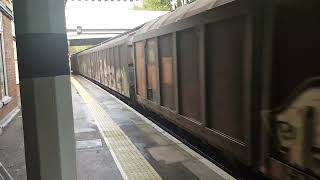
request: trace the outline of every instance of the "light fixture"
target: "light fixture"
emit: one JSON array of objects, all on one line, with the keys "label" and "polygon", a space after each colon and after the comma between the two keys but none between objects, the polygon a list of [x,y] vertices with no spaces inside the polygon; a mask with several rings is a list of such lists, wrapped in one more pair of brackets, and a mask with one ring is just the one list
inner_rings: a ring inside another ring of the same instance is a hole
[{"label": "light fixture", "polygon": [[82,32],[82,26],[77,26],[77,31],[76,29],[77,33],[77,34],[81,34]]}]

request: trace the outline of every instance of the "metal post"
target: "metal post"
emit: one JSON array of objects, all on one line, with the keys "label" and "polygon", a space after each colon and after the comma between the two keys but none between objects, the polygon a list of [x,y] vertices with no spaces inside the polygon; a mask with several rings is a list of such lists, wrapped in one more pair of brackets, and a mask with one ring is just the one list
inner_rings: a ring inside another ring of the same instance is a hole
[{"label": "metal post", "polygon": [[73,121],[69,66],[67,58],[67,39],[65,25],[64,0],[18,0],[14,2],[14,8],[16,31],[17,45],[21,93],[24,133],[25,139],[25,150],[27,169],[27,175],[29,180],[76,180],[75,150]]}]

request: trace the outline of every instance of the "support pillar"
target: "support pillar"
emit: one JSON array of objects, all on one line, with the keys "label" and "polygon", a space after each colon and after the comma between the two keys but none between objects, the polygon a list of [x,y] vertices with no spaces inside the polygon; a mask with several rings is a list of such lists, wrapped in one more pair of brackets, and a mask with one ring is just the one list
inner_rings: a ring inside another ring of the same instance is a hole
[{"label": "support pillar", "polygon": [[19,70],[21,90],[22,111],[24,131],[27,172],[28,179],[33,180],[76,180],[76,175],[75,147],[74,136],[72,102],[70,82],[69,67],[67,56],[67,40],[65,24],[64,4],[64,0],[14,0],[14,6]]}]

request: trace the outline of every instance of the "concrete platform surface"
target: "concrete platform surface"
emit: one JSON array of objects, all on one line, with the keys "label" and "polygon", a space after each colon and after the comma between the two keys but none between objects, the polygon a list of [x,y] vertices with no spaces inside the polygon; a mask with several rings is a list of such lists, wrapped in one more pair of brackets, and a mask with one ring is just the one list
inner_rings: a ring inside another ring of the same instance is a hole
[{"label": "concrete platform surface", "polygon": [[[222,170],[186,146],[169,134],[125,104],[98,86],[80,76],[74,76],[72,82],[72,88],[73,108],[76,146],[77,170],[78,180],[111,180],[134,179],[148,179],[191,180],[195,179],[210,180],[235,179]],[[20,112],[4,131],[0,138],[0,161],[10,174],[14,180],[26,180],[26,168],[24,156],[24,151],[22,119]]]},{"label": "concrete platform surface", "polygon": [[[77,172],[78,180],[121,180],[123,179],[113,159],[111,154],[102,138],[102,137],[95,123],[90,114],[86,105],[73,87],[72,90],[74,122],[74,126],[76,145],[75,150],[76,148]],[[24,150],[24,142],[21,111],[4,130],[0,138],[0,161],[12,177],[15,180],[27,180]]]},{"label": "concrete platform surface", "polygon": [[[89,108],[89,112],[95,112],[92,116],[95,121],[104,137],[105,142],[108,144],[109,150],[113,152],[113,156],[119,169],[121,169],[121,174],[124,178],[131,179],[149,179],[142,175],[140,178],[130,177],[130,171],[126,171],[126,164],[121,164],[121,157],[116,154],[119,148],[123,153],[125,148],[126,143],[122,143],[124,146],[119,145],[113,146],[114,140],[116,137],[119,141],[119,137],[109,133],[116,128],[121,129],[114,132],[124,133],[124,135],[135,147],[147,162],[160,177],[160,179],[188,180],[191,179],[216,180],[227,179],[235,179],[222,170],[183,144],[179,141],[146,118],[95,84],[80,76],[75,76],[72,81],[73,87],[86,103]],[[121,138],[121,142],[126,141]],[[134,170],[131,166],[129,170]]]},{"label": "concrete platform surface", "polygon": [[7,127],[3,129],[3,132],[1,136],[0,134],[0,161],[4,167],[12,177],[15,180],[26,180],[26,167],[25,163],[24,144],[23,128],[22,123],[22,119],[21,112],[19,112]]}]

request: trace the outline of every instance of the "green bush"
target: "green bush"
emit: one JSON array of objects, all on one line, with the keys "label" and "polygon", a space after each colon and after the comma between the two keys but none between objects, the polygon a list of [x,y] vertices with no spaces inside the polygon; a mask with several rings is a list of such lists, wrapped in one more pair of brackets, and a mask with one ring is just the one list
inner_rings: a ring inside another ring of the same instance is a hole
[{"label": "green bush", "polygon": [[86,45],[82,46],[69,46],[69,54],[73,54],[84,50],[89,48],[93,46],[91,45]]},{"label": "green bush", "polygon": [[140,6],[135,6],[134,9],[137,10],[147,10],[164,11],[170,11],[171,7],[170,2],[170,0],[144,0],[143,3],[142,7]]}]

